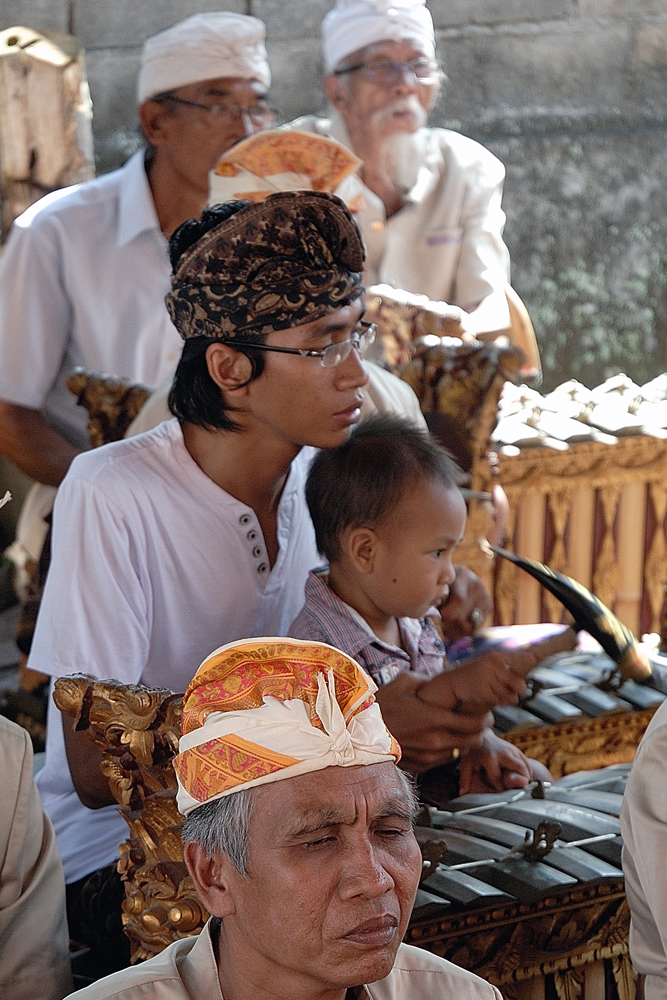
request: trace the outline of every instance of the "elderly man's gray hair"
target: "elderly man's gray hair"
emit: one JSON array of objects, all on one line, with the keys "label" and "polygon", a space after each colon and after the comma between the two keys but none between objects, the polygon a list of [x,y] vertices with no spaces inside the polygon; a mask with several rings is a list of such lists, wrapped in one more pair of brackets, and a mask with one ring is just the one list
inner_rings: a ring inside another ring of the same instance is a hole
[{"label": "elderly man's gray hair", "polygon": [[254,798],[255,788],[249,788],[205,803],[192,811],[184,820],[182,835],[184,844],[192,841],[200,845],[210,857],[220,851],[226,855],[242,876],[247,876],[247,864],[249,841],[249,829],[254,807]]},{"label": "elderly man's gray hair", "polygon": [[[257,788],[252,787],[203,804],[194,810],[185,818],[182,831],[183,843],[194,842],[200,845],[210,857],[219,852],[224,853],[242,876],[247,877],[250,824],[252,818]],[[402,789],[406,796],[413,818],[418,810],[418,801],[413,782],[404,772],[397,768],[397,775]]]}]

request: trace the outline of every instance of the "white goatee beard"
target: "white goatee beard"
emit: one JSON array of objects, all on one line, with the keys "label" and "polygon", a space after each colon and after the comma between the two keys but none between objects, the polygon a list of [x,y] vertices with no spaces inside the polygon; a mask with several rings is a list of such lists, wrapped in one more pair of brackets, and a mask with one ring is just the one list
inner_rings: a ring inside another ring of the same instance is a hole
[{"label": "white goatee beard", "polygon": [[397,133],[386,137],[381,149],[387,174],[400,190],[407,192],[414,187],[421,167],[423,163],[423,137],[418,133]]},{"label": "white goatee beard", "polygon": [[[426,123],[428,114],[414,96],[398,100],[377,114],[372,123],[373,130],[382,137],[378,149],[378,155],[386,174],[399,189],[406,192],[412,189],[416,181],[424,156],[424,137],[420,130]],[[386,134],[385,129],[388,121],[396,111],[409,111],[412,115],[416,130],[411,132],[403,131]]]}]

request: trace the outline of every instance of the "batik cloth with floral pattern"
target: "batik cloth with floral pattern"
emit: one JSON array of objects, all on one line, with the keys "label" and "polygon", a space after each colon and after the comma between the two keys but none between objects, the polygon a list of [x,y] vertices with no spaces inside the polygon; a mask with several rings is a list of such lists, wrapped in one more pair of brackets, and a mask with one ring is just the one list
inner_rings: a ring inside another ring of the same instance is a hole
[{"label": "batik cloth with floral pattern", "polygon": [[360,296],[364,290],[361,277],[366,252],[356,223],[342,200],[326,192],[291,191],[274,193],[259,203],[249,203],[206,233],[181,255],[172,278],[172,290],[165,299],[171,319],[183,338],[204,337],[228,340],[239,334],[260,336],[310,322],[332,313]]},{"label": "batik cloth with floral pattern", "polygon": [[178,781],[177,803],[184,816],[200,805],[239,790],[334,766],[358,766],[400,759],[400,748],[386,728],[374,696],[376,684],[351,657],[324,643],[277,638],[261,638],[232,643],[220,648],[204,661],[187,689],[183,703],[182,736],[174,765]]}]

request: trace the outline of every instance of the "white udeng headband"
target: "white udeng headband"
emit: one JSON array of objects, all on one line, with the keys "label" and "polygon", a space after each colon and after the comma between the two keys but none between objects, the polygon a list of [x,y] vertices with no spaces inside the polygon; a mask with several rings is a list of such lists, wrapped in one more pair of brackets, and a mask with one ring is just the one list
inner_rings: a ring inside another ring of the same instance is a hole
[{"label": "white udeng headband", "polygon": [[259,18],[223,11],[194,15],[146,40],[143,49],[141,64],[137,82],[137,104],[142,103],[155,95],[193,83],[221,78],[256,79],[268,90],[271,79],[265,43],[265,26]]},{"label": "white udeng headband", "polygon": [[322,21],[322,46],[326,72],[330,73],[350,54],[377,42],[410,40],[418,44],[426,56],[435,57],[435,37],[432,17],[423,0],[339,0]]},{"label": "white udeng headband", "polygon": [[[311,725],[307,705],[300,699],[282,701],[273,697],[265,697],[262,707],[243,711],[213,712],[202,727],[182,737],[179,743],[179,753],[231,736],[292,760],[282,769],[235,786],[207,799],[211,801],[244,789],[333,766],[357,766],[397,760],[396,754],[392,752],[392,741],[384,723],[377,703],[353,716],[347,725],[336,697],[333,671],[329,670],[326,679],[324,673],[318,674],[318,691],[316,701],[316,712],[324,727],[324,732]],[[177,806],[184,816],[203,803],[192,797],[182,784],[178,777]]]}]

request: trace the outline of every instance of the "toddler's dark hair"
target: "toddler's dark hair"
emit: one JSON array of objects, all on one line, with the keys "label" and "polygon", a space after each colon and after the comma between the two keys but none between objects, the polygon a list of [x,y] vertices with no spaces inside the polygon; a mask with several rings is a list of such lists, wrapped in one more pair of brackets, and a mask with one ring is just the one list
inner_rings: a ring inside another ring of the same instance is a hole
[{"label": "toddler's dark hair", "polygon": [[347,529],[365,526],[375,528],[393,512],[409,487],[420,480],[440,483],[448,488],[457,488],[465,477],[448,453],[429,436],[428,431],[420,429],[407,419],[387,414],[378,414],[363,420],[353,430],[348,440],[339,447],[320,451],[313,460],[306,483],[306,499],[315,530],[318,549],[332,563],[341,556],[339,538]]}]

